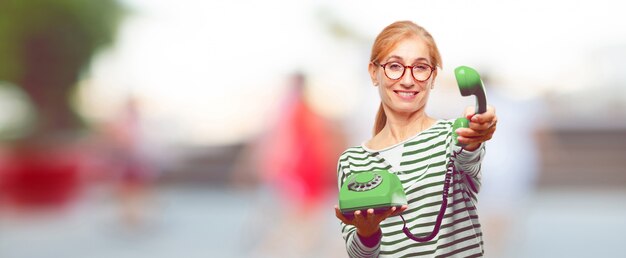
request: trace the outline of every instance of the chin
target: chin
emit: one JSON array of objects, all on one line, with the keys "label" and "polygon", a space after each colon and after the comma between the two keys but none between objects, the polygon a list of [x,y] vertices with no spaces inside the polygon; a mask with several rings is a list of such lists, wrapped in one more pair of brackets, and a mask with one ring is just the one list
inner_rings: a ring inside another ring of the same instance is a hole
[{"label": "chin", "polygon": [[404,105],[395,105],[391,107],[392,110],[397,113],[413,113],[418,111],[419,109],[417,104],[409,105],[411,106],[407,105],[403,104]]}]

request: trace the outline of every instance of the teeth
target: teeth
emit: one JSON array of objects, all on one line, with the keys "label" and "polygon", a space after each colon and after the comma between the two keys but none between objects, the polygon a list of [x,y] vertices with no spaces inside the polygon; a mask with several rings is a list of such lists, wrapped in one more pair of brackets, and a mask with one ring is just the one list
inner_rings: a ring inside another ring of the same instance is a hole
[{"label": "teeth", "polygon": [[399,95],[404,97],[408,97],[413,96],[417,94],[417,92],[398,92]]}]

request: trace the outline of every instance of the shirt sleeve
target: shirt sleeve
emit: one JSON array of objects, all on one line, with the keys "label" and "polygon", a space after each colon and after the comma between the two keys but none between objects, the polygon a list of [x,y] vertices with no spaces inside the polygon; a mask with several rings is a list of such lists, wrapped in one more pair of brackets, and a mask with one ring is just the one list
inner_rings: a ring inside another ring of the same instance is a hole
[{"label": "shirt sleeve", "polygon": [[485,143],[483,142],[476,150],[472,151],[468,151],[460,147],[453,144],[452,147],[453,153],[458,153],[455,158],[454,163],[457,170],[466,175],[469,176],[469,181],[471,189],[478,194],[480,187],[480,183],[482,175],[481,166],[483,158],[485,154]]},{"label": "shirt sleeve", "polygon": [[[348,225],[342,222],[340,222],[342,232],[342,236],[346,243],[346,249],[349,257],[356,258],[363,258],[378,257],[380,249],[380,245],[382,234],[377,234],[373,237],[378,239],[366,239],[367,245],[363,243],[362,239],[358,236],[356,232],[356,228],[352,225]],[[342,155],[338,164],[337,179],[338,177],[338,186],[340,190],[346,177],[345,174],[344,167],[341,162]]]}]

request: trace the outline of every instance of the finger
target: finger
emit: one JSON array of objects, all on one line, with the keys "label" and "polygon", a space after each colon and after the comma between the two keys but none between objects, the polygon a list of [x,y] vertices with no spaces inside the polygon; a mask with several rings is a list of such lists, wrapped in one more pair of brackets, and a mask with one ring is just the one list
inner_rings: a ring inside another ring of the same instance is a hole
[{"label": "finger", "polygon": [[396,209],[396,210],[392,215],[392,216],[396,216],[402,214],[407,208],[408,210],[408,205],[403,205]]},{"label": "finger", "polygon": [[371,209],[369,209],[367,210],[366,219],[368,222],[369,223],[375,223],[376,219],[375,220],[374,209],[369,208]]},{"label": "finger", "polygon": [[486,131],[481,134],[475,136],[461,135],[458,137],[458,141],[465,144],[470,143],[478,143],[486,141],[491,139],[496,129],[496,126],[493,126]]},{"label": "finger", "polygon": [[336,217],[342,221],[343,223],[347,224],[352,225],[352,221],[351,221],[345,217],[341,211],[339,209],[337,205],[335,205],[335,207]]},{"label": "finger", "polygon": [[484,130],[477,130],[466,128],[460,128],[455,131],[456,132],[458,136],[463,136],[461,137],[469,138],[478,137],[484,135],[486,131]]},{"label": "finger", "polygon": [[494,106],[487,106],[487,110],[486,112],[481,114],[477,114],[467,119],[470,119],[471,122],[484,123],[487,121],[490,121],[494,119],[496,115]]},{"label": "finger", "polygon": [[361,211],[360,210],[356,210],[354,213],[353,225],[354,223],[355,227],[357,224],[363,224],[365,221],[365,219]]},{"label": "finger", "polygon": [[491,127],[495,125],[496,121],[495,120],[491,120],[482,123],[474,122],[470,122],[469,125],[469,129],[477,130],[478,131],[482,131],[486,130]]},{"label": "finger", "polygon": [[465,117],[469,120],[471,120],[471,118],[475,113],[475,107],[473,106],[467,106],[465,109],[463,115],[464,113],[463,117]]},{"label": "finger", "polygon": [[467,137],[475,137],[481,135],[483,135],[495,130],[495,128],[497,124],[497,120],[495,120],[490,122],[481,124],[471,122],[469,128],[458,128],[455,132],[459,135]]},{"label": "finger", "polygon": [[463,137],[459,137],[458,140],[460,143],[465,144],[481,143],[490,140],[492,137],[492,135],[490,134],[485,136],[479,137],[467,138]]},{"label": "finger", "polygon": [[383,214],[382,215],[383,219],[391,216],[397,211],[395,210],[399,210],[394,206],[392,207]]},{"label": "finger", "polygon": [[381,222],[392,215],[397,209],[395,206],[393,206],[384,212],[383,213],[374,215],[375,218],[373,222],[377,224],[378,225],[380,225]]}]

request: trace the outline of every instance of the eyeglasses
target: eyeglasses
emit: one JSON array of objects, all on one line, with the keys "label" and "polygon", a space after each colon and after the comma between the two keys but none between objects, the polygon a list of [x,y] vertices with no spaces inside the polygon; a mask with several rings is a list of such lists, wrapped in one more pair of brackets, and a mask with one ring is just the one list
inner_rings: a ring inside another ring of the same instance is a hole
[{"label": "eyeglasses", "polygon": [[427,64],[422,63],[411,66],[406,66],[400,63],[396,62],[390,62],[383,64],[379,64],[383,69],[385,74],[389,79],[393,80],[397,80],[403,77],[405,72],[407,68],[411,68],[411,73],[414,79],[421,82],[428,80],[432,74],[434,70],[434,68]]}]

